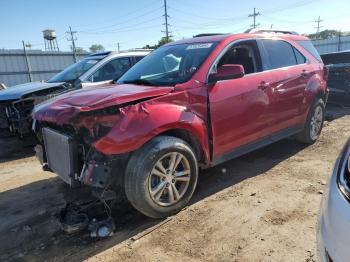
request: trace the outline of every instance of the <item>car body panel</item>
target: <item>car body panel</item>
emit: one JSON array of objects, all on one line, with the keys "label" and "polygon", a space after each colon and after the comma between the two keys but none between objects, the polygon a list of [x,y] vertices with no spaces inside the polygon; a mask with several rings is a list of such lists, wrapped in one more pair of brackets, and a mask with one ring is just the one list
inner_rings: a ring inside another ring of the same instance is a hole
[{"label": "car body panel", "polygon": [[173,87],[165,87],[161,88],[155,87],[130,85],[108,85],[103,87],[82,89],[74,91],[61,95],[55,99],[47,101],[38,106],[33,110],[33,114],[36,120],[41,121],[54,122],[57,124],[67,123],[72,120],[81,112],[87,112],[96,110],[107,107],[122,105],[132,101],[163,95],[172,91]]},{"label": "car body panel", "polygon": [[319,260],[322,262],[328,262],[327,257],[328,256],[335,262],[349,261],[350,255],[349,243],[350,237],[350,204],[349,202],[340,191],[337,183],[339,171],[344,163],[344,158],[350,147],[350,139],[345,146],[341,154],[337,160],[334,167],[333,172],[326,187],[321,203],[318,221],[317,240],[317,248]]},{"label": "car body panel", "polygon": [[328,78],[329,98],[329,103],[338,105],[343,106],[350,106],[350,51],[344,51],[342,52],[338,52],[325,54],[321,55],[322,59],[329,70]]},{"label": "car body panel", "polygon": [[263,137],[269,132],[269,120],[268,112],[270,104],[270,100],[268,94],[262,90],[258,88],[261,82],[265,80],[265,75],[258,73],[237,79],[217,82],[214,86],[210,88],[209,98],[211,110],[211,123],[213,135],[213,157],[215,158],[243,144],[249,143],[256,139]]}]

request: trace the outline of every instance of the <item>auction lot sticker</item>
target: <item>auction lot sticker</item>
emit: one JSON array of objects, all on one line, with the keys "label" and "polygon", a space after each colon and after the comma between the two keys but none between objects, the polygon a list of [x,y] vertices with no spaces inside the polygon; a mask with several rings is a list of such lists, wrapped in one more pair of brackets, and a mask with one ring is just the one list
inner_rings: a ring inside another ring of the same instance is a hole
[{"label": "auction lot sticker", "polygon": [[199,49],[204,49],[209,48],[211,47],[213,43],[203,43],[199,44],[195,44],[189,45],[186,49],[186,50]]}]

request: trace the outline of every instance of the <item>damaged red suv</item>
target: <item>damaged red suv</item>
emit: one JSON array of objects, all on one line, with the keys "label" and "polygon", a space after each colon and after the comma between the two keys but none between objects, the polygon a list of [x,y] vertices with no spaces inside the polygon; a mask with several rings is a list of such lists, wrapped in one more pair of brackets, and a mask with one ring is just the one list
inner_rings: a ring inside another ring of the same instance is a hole
[{"label": "damaged red suv", "polygon": [[36,147],[37,155],[46,170],[54,172],[73,187],[84,185],[89,186],[101,198],[115,198],[124,194],[135,208],[146,215],[155,218],[166,217],[179,211],[188,203],[196,188],[199,169],[208,168],[295,134],[299,140],[310,144],[316,141],[322,129],[328,92],[326,86],[327,71],[312,44],[306,37],[287,32],[216,35],[196,37],[171,43],[161,47],[139,62],[114,84],[67,93],[36,107],[33,114],[34,121],[33,128],[41,142]]}]

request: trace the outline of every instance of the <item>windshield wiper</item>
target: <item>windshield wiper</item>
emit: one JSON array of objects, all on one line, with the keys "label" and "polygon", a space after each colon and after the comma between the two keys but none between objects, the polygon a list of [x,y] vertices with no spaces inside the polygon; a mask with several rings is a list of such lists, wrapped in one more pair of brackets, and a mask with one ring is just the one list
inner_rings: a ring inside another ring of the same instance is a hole
[{"label": "windshield wiper", "polygon": [[122,82],[125,84],[130,84],[143,85],[152,86],[156,86],[156,84],[148,80],[144,79],[136,79],[134,80],[127,80]]}]

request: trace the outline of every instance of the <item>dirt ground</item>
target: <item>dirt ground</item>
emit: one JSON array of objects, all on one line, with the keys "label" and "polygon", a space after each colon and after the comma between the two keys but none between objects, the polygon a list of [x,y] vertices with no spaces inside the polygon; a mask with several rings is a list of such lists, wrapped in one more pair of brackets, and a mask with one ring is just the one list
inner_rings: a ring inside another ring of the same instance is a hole
[{"label": "dirt ground", "polygon": [[55,214],[64,206],[66,197],[70,192],[69,188],[54,175],[43,171],[33,155],[33,150],[28,141],[17,142],[12,138],[0,138],[0,261],[122,261],[281,261],[316,261],[316,227],[318,210],[324,187],[336,158],[345,141],[350,137],[350,111],[335,109],[327,113],[333,120],[326,122],[321,136],[317,143],[307,147],[290,139],[284,140],[211,169],[201,172],[198,188],[190,205],[178,214],[165,220],[152,220],[140,214],[127,205],[113,211],[117,227],[113,236],[103,240],[92,240],[86,232],[72,236],[63,234],[56,221]]}]

